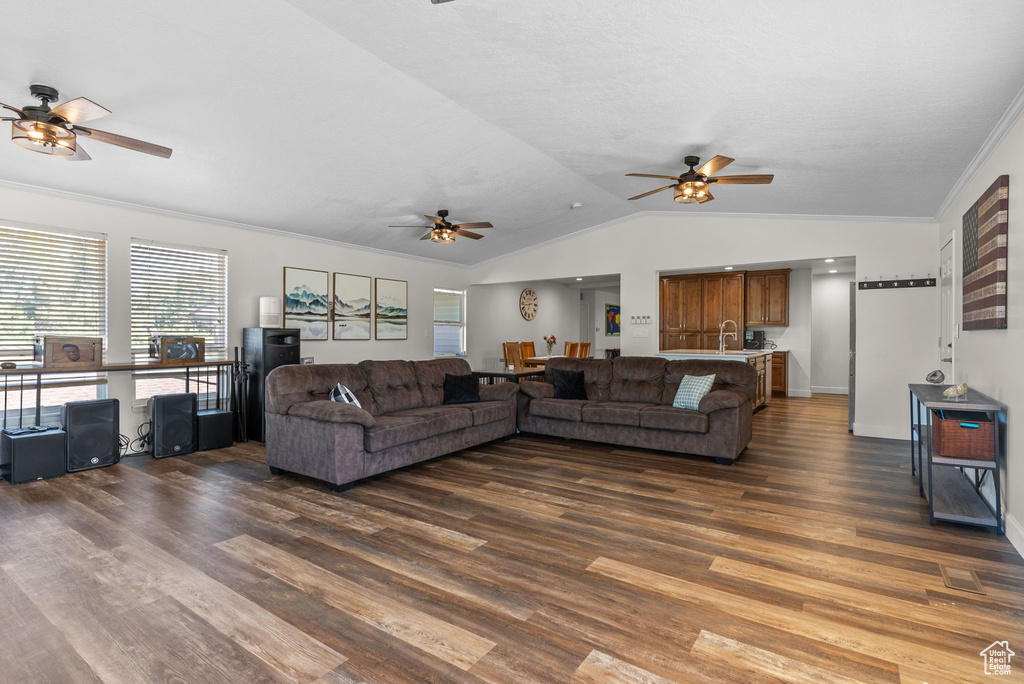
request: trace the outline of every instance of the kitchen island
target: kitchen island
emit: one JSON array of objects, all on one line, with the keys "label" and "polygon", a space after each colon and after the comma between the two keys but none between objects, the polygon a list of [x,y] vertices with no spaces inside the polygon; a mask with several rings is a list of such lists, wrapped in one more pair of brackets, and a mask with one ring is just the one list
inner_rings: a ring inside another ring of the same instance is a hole
[{"label": "kitchen island", "polygon": [[659,351],[658,356],[670,360],[696,359],[701,360],[732,360],[749,363],[758,372],[758,382],[754,405],[755,411],[765,406],[770,402],[772,394],[772,351],[763,349],[757,350],[727,350],[721,353],[717,350],[699,349],[670,349]]}]

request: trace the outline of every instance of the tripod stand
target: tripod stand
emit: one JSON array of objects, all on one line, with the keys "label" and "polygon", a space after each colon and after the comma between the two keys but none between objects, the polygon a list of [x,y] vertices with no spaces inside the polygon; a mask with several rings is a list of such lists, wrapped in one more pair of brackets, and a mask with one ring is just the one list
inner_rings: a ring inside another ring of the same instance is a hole
[{"label": "tripod stand", "polygon": [[234,442],[247,442],[247,406],[249,387],[249,364],[239,360],[239,348],[234,347],[234,362],[231,368],[232,383],[231,388],[231,404],[234,416],[233,431]]}]

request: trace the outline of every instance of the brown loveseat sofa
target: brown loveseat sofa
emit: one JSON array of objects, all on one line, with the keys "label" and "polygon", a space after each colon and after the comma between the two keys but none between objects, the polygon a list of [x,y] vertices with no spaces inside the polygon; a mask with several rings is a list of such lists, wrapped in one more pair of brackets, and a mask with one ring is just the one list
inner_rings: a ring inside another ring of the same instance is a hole
[{"label": "brown loveseat sofa", "polygon": [[[667,360],[657,357],[620,357],[610,360],[562,358],[551,359],[546,365],[544,382],[521,382],[518,403],[518,426],[520,431],[637,447],[714,457],[719,464],[731,464],[751,440],[752,406],[758,375],[749,364],[740,361],[714,360]],[[712,375],[717,376],[711,392],[702,399],[698,411],[671,407],[683,375]],[[553,370],[583,371],[587,400],[554,399]]]},{"label": "brown loveseat sofa", "polygon": [[[267,378],[265,413],[266,425],[266,461],[272,472],[289,471],[324,480],[337,492],[354,481],[516,433],[516,384],[508,383],[480,387],[480,402],[442,405],[445,374],[464,375],[472,373],[465,359],[440,359],[424,361],[366,361],[356,364],[290,365],[277,368]],[[329,401],[329,393],[339,382],[349,388],[363,407]]]}]

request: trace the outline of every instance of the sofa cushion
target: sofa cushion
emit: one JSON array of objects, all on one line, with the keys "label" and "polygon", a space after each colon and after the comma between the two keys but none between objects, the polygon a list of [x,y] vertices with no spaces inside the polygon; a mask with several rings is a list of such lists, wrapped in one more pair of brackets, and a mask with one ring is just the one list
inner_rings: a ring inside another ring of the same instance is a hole
[{"label": "sofa cushion", "polygon": [[461,405],[466,408],[471,412],[474,426],[500,421],[515,416],[515,407],[507,401],[480,401],[480,402]]},{"label": "sofa cushion", "polygon": [[294,404],[289,408],[288,415],[302,417],[325,422],[354,423],[367,427],[375,425],[376,421],[374,417],[363,409],[350,404],[325,400],[315,400]]},{"label": "sofa cushion", "polygon": [[473,414],[464,407],[426,407],[377,416],[375,425],[364,430],[364,447],[367,452],[373,452],[473,426]]},{"label": "sofa cushion", "polygon": [[463,375],[454,375],[445,373],[442,404],[446,405],[470,403],[480,401],[479,391],[480,385],[478,376],[474,373]]},{"label": "sofa cushion", "polygon": [[666,361],[659,357],[629,357],[619,356],[612,361],[612,377],[610,385],[610,400],[621,402],[640,402],[661,404],[664,385],[664,373]]},{"label": "sofa cushion", "polygon": [[[526,381],[518,383],[519,391],[534,399],[549,398],[554,398],[554,387],[553,383],[534,381]],[[504,384],[512,384],[510,383],[501,383]]]},{"label": "sofa cushion", "polygon": [[652,403],[600,402],[588,402],[582,409],[582,422],[632,426],[636,427],[640,425],[641,409],[658,406]]},{"label": "sofa cushion", "polygon": [[582,421],[582,407],[590,402],[583,400],[553,399],[535,399],[530,402],[529,408],[531,413],[535,416],[565,420]]},{"label": "sofa cushion", "polygon": [[445,378],[446,374],[463,376],[473,373],[469,364],[464,358],[442,358],[423,361],[411,361],[423,400],[422,406],[438,406],[443,404]]},{"label": "sofa cushion", "polygon": [[574,371],[555,369],[552,374],[553,378],[554,392],[554,398],[559,399],[584,400],[588,398],[584,382],[584,375],[583,371]]},{"label": "sofa cushion", "polygon": [[368,387],[365,373],[358,364],[322,364],[308,365],[290,364],[274,369],[268,376],[267,381],[265,410],[270,413],[287,414],[291,406],[297,403],[318,400],[329,400],[331,391],[340,383],[349,388],[359,401],[363,408],[372,414],[376,413],[372,395]]},{"label": "sofa cushion", "polygon": [[596,359],[556,357],[547,361],[545,365],[545,381],[552,384],[554,370],[584,371],[584,381],[587,397],[592,400],[609,400],[609,388],[611,380],[612,361],[604,359]]},{"label": "sofa cushion", "polygon": [[758,381],[757,371],[749,364],[741,360],[715,360],[692,359],[667,361],[665,368],[663,396],[660,403],[671,406],[680,383],[685,375],[706,375],[715,374],[715,382],[711,388],[712,392],[723,389],[740,392],[753,401]]},{"label": "sofa cushion", "polygon": [[706,433],[708,429],[708,416],[702,412],[686,409],[676,408],[669,406],[655,406],[642,409],[640,413],[640,427],[685,432]]},{"label": "sofa cushion", "polygon": [[373,397],[378,414],[388,414],[400,411],[425,406],[413,363],[408,361],[363,361],[358,365],[364,370],[368,386]]},{"label": "sofa cushion", "polygon": [[722,409],[735,408],[750,400],[741,392],[729,390],[714,390],[702,398],[699,405],[698,410],[705,414]]}]

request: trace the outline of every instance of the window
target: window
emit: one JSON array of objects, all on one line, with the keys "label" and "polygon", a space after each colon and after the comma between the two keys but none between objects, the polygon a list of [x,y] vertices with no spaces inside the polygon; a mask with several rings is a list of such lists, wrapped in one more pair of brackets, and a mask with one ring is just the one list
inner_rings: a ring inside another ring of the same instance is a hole
[{"label": "window", "polygon": [[[0,225],[0,360],[21,363],[33,361],[33,339],[38,335],[105,337],[107,333],[107,244],[105,235],[67,233],[39,227]],[[58,407],[67,401],[95,399],[105,395],[104,380],[96,373],[45,374],[40,398],[45,421],[52,421]],[[25,377],[26,389],[20,392],[20,375],[5,376],[7,406],[11,407],[8,422],[19,419],[17,411],[23,408],[25,418],[32,422],[36,403],[34,377]]]},{"label": "window", "polygon": [[466,355],[465,336],[465,309],[466,295],[465,291],[458,291],[439,289],[434,288],[434,356]]},{"label": "window", "polygon": [[[133,360],[150,359],[150,339],[156,335],[205,337],[205,358],[210,361],[227,359],[227,252],[169,245],[133,239],[131,247],[131,339]],[[184,370],[135,372],[135,400],[140,401],[157,394],[185,392]],[[217,385],[214,373],[206,384],[206,371],[200,373],[208,390],[199,392],[201,400],[205,394],[212,395]],[[191,373],[193,384],[197,374]]]}]

